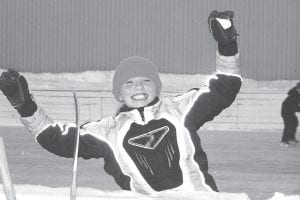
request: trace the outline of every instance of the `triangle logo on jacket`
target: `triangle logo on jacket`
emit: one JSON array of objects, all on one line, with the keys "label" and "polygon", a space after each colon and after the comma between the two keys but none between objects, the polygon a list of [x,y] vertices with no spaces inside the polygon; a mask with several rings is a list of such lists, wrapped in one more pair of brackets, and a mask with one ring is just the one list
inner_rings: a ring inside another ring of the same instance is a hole
[{"label": "triangle logo on jacket", "polygon": [[165,126],[154,130],[129,139],[128,138],[128,143],[131,145],[146,149],[153,150],[157,147],[164,137],[168,134],[169,130],[169,126]]}]

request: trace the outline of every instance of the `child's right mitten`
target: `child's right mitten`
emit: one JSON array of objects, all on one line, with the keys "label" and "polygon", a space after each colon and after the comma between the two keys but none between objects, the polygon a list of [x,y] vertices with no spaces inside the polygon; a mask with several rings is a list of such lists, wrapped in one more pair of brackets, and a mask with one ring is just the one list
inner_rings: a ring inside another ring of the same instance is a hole
[{"label": "child's right mitten", "polygon": [[27,117],[33,115],[33,113],[37,110],[37,106],[35,102],[33,101],[32,96],[29,92],[28,85],[28,84],[24,76],[20,75],[16,70],[12,69],[8,69],[7,71],[3,72],[2,73],[0,77],[0,89],[7,98],[10,103],[19,113],[22,117]]}]

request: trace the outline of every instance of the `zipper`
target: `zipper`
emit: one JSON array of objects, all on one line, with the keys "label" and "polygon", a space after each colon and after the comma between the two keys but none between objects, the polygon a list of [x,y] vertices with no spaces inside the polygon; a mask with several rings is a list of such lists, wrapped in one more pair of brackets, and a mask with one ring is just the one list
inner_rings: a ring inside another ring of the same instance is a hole
[{"label": "zipper", "polygon": [[140,115],[143,122],[145,123],[144,109],[144,107],[139,108],[136,110],[138,110]]}]

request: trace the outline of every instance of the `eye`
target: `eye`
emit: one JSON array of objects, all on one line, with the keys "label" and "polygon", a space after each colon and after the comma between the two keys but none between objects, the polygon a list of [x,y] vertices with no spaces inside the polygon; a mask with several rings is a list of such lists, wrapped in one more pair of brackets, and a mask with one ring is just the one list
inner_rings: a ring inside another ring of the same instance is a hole
[{"label": "eye", "polygon": [[133,84],[133,81],[131,80],[129,80],[124,83],[126,84]]},{"label": "eye", "polygon": [[147,82],[151,82],[151,80],[149,79],[145,79],[142,81]]}]

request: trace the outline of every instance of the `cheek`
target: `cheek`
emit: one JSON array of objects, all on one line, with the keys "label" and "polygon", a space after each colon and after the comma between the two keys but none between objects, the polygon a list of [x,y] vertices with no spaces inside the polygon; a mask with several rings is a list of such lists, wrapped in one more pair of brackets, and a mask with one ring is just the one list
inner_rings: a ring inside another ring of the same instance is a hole
[{"label": "cheek", "polygon": [[148,89],[146,90],[148,94],[150,99],[152,100],[153,99],[157,96],[156,92],[156,88],[154,87],[155,88],[152,87],[148,87],[150,88],[146,88]]},{"label": "cheek", "polygon": [[131,93],[132,89],[132,87],[127,87],[123,86],[120,91],[120,93],[123,97]]},{"label": "cheek", "polygon": [[120,100],[125,101],[126,101],[127,97],[128,97],[128,93],[127,90],[122,89],[120,92]]},{"label": "cheek", "polygon": [[154,94],[156,94],[156,87],[154,85],[150,85],[148,88],[149,93]]}]

